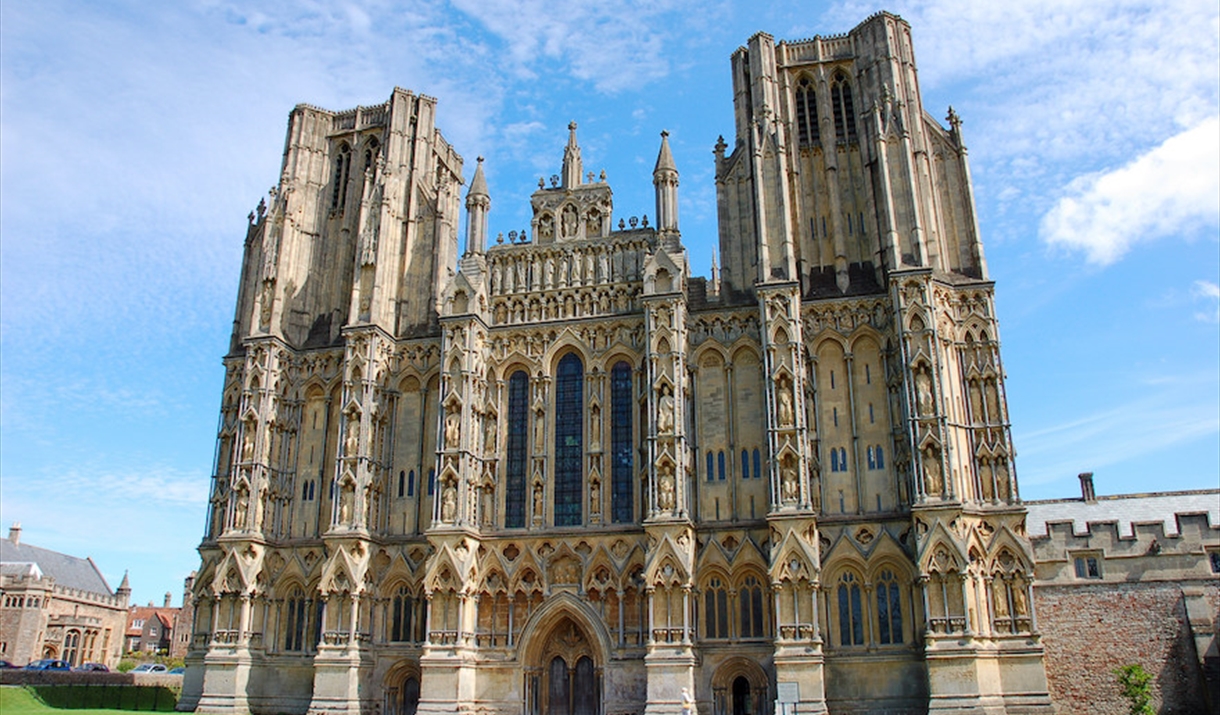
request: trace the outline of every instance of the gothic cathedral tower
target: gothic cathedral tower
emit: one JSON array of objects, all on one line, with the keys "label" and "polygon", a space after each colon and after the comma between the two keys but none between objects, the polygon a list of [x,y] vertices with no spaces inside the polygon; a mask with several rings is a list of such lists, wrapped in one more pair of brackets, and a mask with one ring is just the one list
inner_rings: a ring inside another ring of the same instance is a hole
[{"label": "gothic cathedral tower", "polygon": [[736,134],[715,148],[721,260],[709,279],[691,277],[679,223],[679,172],[663,132],[654,169],[655,214],[617,219],[605,173],[585,172],[575,123],[570,124],[560,172],[532,193],[530,227],[491,235],[492,200],[480,157],[466,194],[465,250],[458,242],[463,162],[434,126],[436,100],[397,89],[385,104],[336,113],[302,104],[292,111],[280,182],[251,215],[226,375],[207,530],[203,538],[189,666],[180,707],[218,713],[599,715],[680,713],[691,702],[705,713],[1047,713],[1050,703],[1032,601],[1033,560],[1017,490],[993,297],[977,228],[960,123],[950,109],[947,130],[921,108],[908,24],[882,12],[845,35],[779,43],[759,33],[732,57]]}]

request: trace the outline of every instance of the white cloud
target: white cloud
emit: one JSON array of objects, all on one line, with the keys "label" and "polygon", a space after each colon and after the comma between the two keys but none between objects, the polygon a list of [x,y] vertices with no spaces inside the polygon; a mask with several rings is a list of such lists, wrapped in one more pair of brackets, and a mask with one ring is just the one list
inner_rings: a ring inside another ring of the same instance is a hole
[{"label": "white cloud", "polygon": [[1215,225],[1220,214],[1220,117],[1212,117],[1173,137],[1122,167],[1108,172],[1080,177],[1067,186],[1066,193],[1044,218],[1040,230],[1043,239],[1051,244],[1086,252],[1090,261],[1103,265],[1117,261],[1135,244],[1179,234],[1202,223]]},{"label": "white cloud", "polygon": [[621,0],[614,2],[587,0],[558,4],[544,0],[454,0],[453,4],[503,40],[515,71],[522,77],[538,77],[544,60],[558,61],[574,77],[591,83],[600,91],[612,93],[664,76],[670,71],[669,52],[675,39],[674,22],[665,21],[670,14],[676,17],[700,10],[692,0]]},{"label": "white cloud", "polygon": [[1192,292],[1196,298],[1208,304],[1204,310],[1195,313],[1195,318],[1202,322],[1220,323],[1220,285],[1209,281],[1199,280],[1194,283]]}]

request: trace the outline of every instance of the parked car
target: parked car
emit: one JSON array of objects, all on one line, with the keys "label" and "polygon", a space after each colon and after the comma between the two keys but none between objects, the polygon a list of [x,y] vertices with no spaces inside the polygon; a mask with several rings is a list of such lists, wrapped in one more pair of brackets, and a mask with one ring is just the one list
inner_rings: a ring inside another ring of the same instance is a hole
[{"label": "parked car", "polygon": [[129,672],[136,673],[165,673],[169,670],[165,665],[158,663],[141,663],[134,668]]},{"label": "parked car", "polygon": [[109,668],[105,665],[101,663],[86,662],[75,668],[76,671],[87,672],[109,672]]},{"label": "parked car", "polygon": [[25,666],[25,670],[43,670],[70,671],[71,667],[66,661],[55,659],[42,659],[31,662]]},{"label": "parked car", "polygon": [[168,674],[173,675],[183,675],[185,671],[185,667],[176,667],[168,671]]}]

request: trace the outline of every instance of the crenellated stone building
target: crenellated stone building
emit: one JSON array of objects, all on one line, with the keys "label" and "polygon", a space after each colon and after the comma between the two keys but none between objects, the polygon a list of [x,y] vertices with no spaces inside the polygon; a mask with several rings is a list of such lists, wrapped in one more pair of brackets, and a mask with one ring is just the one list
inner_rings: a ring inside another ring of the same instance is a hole
[{"label": "crenellated stone building", "polygon": [[530,228],[491,239],[489,191],[479,162],[466,195],[466,236],[458,255],[463,161],[435,127],[436,99],[396,89],[386,104],[337,113],[302,104],[291,112],[280,182],[250,218],[224,389],[209,521],[195,587],[194,638],[180,707],[206,712],[465,713],[678,713],[687,689],[703,713],[1050,713],[1042,646],[1032,613],[1034,561],[1016,485],[994,300],[976,221],[960,123],[950,109],[946,128],[922,108],[908,24],[882,12],[846,34],[787,43],[759,33],[732,55],[736,134],[714,148],[722,265],[708,279],[692,277],[678,221],[679,175],[663,132],[656,164],[654,221],[618,218],[605,174],[586,173],[573,123],[559,175],[533,193]]}]

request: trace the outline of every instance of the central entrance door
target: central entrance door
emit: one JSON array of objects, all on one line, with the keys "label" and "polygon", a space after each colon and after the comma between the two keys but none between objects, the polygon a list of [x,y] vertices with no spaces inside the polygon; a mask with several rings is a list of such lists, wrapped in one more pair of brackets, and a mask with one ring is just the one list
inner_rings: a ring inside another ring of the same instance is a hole
[{"label": "central entrance door", "polygon": [[754,715],[752,705],[752,701],[749,681],[743,676],[739,676],[733,681],[732,688],[732,715]]},{"label": "central entrance door", "polygon": [[527,678],[528,688],[533,694],[526,699],[530,706],[527,710],[531,715],[601,715],[601,698],[600,675],[593,659],[591,645],[580,627],[570,619],[565,618],[546,635],[544,648],[533,675]]}]

